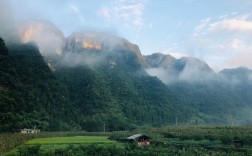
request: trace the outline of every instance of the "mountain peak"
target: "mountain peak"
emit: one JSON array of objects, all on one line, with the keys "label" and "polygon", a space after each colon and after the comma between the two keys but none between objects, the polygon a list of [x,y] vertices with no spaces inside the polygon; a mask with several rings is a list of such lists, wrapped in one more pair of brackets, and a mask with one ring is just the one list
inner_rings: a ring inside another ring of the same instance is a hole
[{"label": "mountain peak", "polygon": [[99,52],[104,51],[102,52],[107,52],[111,51],[115,49],[129,51],[135,53],[139,59],[139,60],[143,61],[143,57],[138,46],[135,44],[133,44],[127,40],[106,32],[102,32],[87,30],[76,32],[67,37],[65,37],[63,33],[52,23],[48,21],[40,20],[27,20],[23,21],[19,21],[19,31],[22,43],[35,42],[38,46],[42,55],[45,56],[59,54],[57,55],[62,55],[62,50],[66,52],[77,52],[86,51]]},{"label": "mountain peak", "polygon": [[87,31],[79,31],[81,32],[76,32],[72,34],[66,38],[66,42],[64,50],[66,52],[76,53],[85,51],[96,52],[108,52],[112,51],[116,49],[118,50],[120,49],[130,51],[136,54],[140,60],[142,59],[142,55],[138,46],[129,42],[128,40],[119,37],[105,32]]},{"label": "mountain peak", "polygon": [[221,71],[219,72],[222,73],[235,72],[245,73],[252,72],[252,70],[246,67],[236,67],[238,68],[228,69],[224,69]]},{"label": "mountain peak", "polygon": [[178,81],[201,82],[199,81],[211,80],[214,76],[214,71],[204,62],[199,59],[192,57],[183,57],[179,59],[177,59],[171,56],[171,55],[159,53],[154,53],[154,54],[146,56],[145,57],[145,61],[147,69],[146,70],[150,75],[155,76],[156,76],[161,80],[166,83],[170,83]]},{"label": "mountain peak", "polygon": [[42,55],[47,55],[56,54],[60,55],[61,53],[62,48],[64,44],[64,36],[62,32],[52,23],[48,21],[40,20],[28,20],[30,21],[24,20],[26,21],[19,21],[19,26],[20,24],[19,31],[22,43],[33,42],[35,42],[38,46]]},{"label": "mountain peak", "polygon": [[242,83],[247,82],[251,83],[252,79],[252,70],[248,68],[244,67],[237,67],[239,68],[229,69],[225,69],[221,71],[220,72],[221,75],[225,78],[230,81],[234,84],[237,84],[242,82],[244,82]]},{"label": "mountain peak", "polygon": [[168,54],[158,53],[153,53],[153,54],[145,56],[145,61],[147,66],[151,68],[158,68],[160,67],[165,68],[169,68],[176,59],[172,56]]},{"label": "mountain peak", "polygon": [[213,72],[213,70],[209,67],[207,63],[206,63],[201,60],[194,57],[183,57],[179,59],[177,59],[174,63],[174,68],[175,68],[180,71],[185,70],[187,68],[194,69],[198,69],[196,70],[202,71]]}]

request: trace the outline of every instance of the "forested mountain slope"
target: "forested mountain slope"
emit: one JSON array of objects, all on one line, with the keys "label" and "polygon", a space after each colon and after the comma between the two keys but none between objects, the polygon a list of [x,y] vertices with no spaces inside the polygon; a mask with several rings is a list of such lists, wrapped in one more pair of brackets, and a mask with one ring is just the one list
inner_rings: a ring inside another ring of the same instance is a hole
[{"label": "forested mountain slope", "polygon": [[[180,102],[190,106],[196,113],[192,119],[192,123],[203,124],[246,124],[251,123],[251,118],[252,98],[252,70],[243,67],[235,69],[226,69],[216,74],[206,63],[198,59],[190,57],[185,57],[178,59],[173,58],[169,55],[162,54],[158,53],[147,56],[145,58],[147,65],[146,69],[149,74],[153,76],[156,76],[162,80],[172,91],[178,98]],[[166,61],[168,57],[170,61]],[[153,62],[157,62],[154,65]]]},{"label": "forested mountain slope", "polygon": [[75,130],[100,131],[127,130],[142,126],[156,126],[182,124],[248,124],[252,122],[251,117],[252,86],[251,79],[252,73],[250,69],[243,68],[231,69],[216,73],[204,62],[196,58],[188,57],[177,59],[169,55],[159,53],[144,57],[137,46],[124,39],[104,33],[90,32],[77,32],[64,39],[61,38],[62,47],[57,54],[53,48],[42,53],[47,55],[41,56],[40,48],[33,43],[17,44],[10,44],[7,49],[2,39],[0,43],[0,72],[1,76],[0,91],[0,101],[1,131],[18,131],[22,128],[31,128],[35,127],[45,130],[55,131],[62,130]]},{"label": "forested mountain slope", "polygon": [[8,51],[1,39],[1,89],[2,87],[0,100],[1,104],[1,131],[16,131],[22,128],[31,128],[35,127],[42,129],[58,130],[69,129],[72,117],[74,110],[71,108],[67,89],[62,86],[44,61],[36,46],[32,44],[20,44],[12,45]]}]

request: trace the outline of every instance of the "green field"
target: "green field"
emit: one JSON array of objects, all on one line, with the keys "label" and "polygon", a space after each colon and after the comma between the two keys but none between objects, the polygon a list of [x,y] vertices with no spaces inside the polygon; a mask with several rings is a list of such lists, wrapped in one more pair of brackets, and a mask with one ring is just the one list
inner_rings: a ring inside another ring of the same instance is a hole
[{"label": "green field", "polygon": [[74,148],[81,148],[79,147],[85,148],[89,148],[89,146],[95,145],[101,147],[109,147],[124,148],[123,144],[115,141],[109,140],[107,136],[74,136],[70,137],[61,137],[43,138],[33,139],[28,141],[24,144],[16,148],[11,151],[4,154],[4,156],[11,156],[20,155],[20,151],[22,153],[29,153],[29,149],[30,150],[34,151],[34,149],[38,148],[39,153],[43,155],[43,153],[49,153],[52,151],[56,152],[55,151],[59,150],[68,149],[69,147]]},{"label": "green field", "polygon": [[41,145],[48,144],[83,144],[100,143],[115,143],[115,141],[112,141],[107,138],[109,137],[103,136],[76,136],[72,137],[61,137],[47,138],[33,139],[27,142],[26,145],[30,145],[41,144]]}]

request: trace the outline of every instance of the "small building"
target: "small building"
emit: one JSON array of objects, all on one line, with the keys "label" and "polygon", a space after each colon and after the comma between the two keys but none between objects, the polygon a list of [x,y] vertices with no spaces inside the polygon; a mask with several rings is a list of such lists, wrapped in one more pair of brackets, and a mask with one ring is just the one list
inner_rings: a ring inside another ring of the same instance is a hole
[{"label": "small building", "polygon": [[28,133],[33,133],[31,134],[35,133],[39,133],[41,131],[38,129],[28,129],[24,128],[26,129],[21,129],[21,133],[25,134]]},{"label": "small building", "polygon": [[137,142],[137,145],[140,146],[146,146],[150,145],[150,140],[151,138],[143,134],[137,134],[133,135],[127,138],[127,140],[131,141],[132,142]]}]

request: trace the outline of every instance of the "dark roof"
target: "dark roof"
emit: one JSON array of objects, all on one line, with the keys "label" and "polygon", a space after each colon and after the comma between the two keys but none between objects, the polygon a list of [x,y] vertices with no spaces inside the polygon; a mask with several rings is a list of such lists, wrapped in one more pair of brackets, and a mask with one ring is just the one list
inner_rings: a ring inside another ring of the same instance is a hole
[{"label": "dark roof", "polygon": [[131,140],[135,140],[142,137],[151,138],[143,134],[136,134],[134,135],[133,135],[127,138],[127,139]]}]

